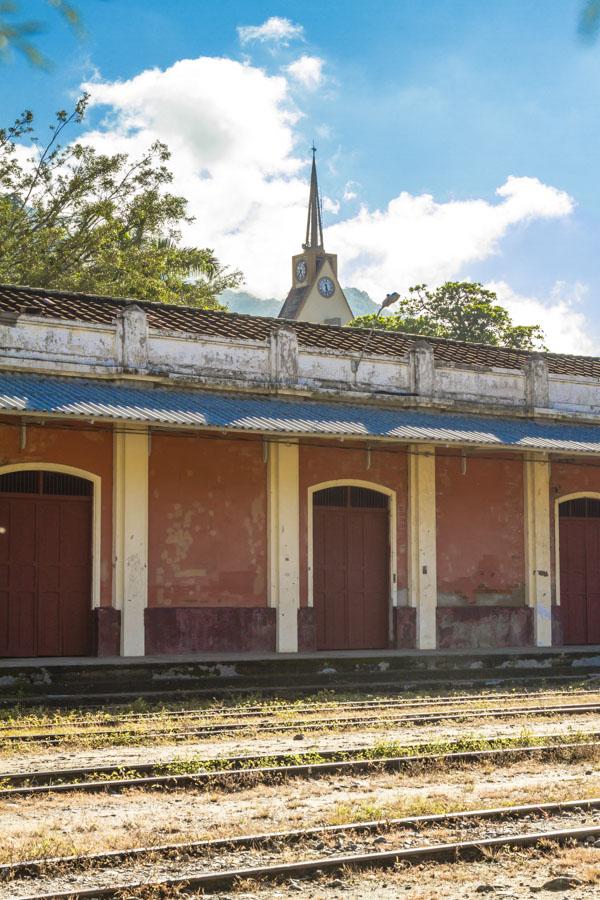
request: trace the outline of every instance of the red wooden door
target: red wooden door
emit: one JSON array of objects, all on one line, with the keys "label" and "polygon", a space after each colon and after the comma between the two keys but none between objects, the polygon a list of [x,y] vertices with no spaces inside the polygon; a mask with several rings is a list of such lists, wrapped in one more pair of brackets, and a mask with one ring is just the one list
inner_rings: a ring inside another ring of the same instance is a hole
[{"label": "red wooden door", "polygon": [[317,649],[383,649],[389,646],[389,542],[387,496],[372,491],[345,487],[324,490],[315,495],[313,523],[314,599],[317,639]]},{"label": "red wooden door", "polygon": [[[86,655],[91,652],[91,496],[27,494],[0,492],[0,656],[16,657]],[[35,473],[35,483],[43,486],[42,473]],[[63,483],[57,486],[62,490],[69,489],[62,475]]]},{"label": "red wooden door", "polygon": [[595,500],[584,498],[561,504],[559,530],[560,552],[560,595],[562,611],[561,615],[565,644],[600,644],[600,504]]}]

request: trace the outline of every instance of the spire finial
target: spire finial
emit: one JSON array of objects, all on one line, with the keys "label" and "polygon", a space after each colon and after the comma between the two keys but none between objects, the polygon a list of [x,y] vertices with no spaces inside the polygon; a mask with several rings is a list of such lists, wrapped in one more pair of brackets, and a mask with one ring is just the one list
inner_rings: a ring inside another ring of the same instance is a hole
[{"label": "spire finial", "polygon": [[324,249],[320,200],[318,187],[316,167],[316,148],[313,140],[311,149],[312,153],[312,164],[308,214],[307,221],[306,238],[303,249],[314,248]]}]

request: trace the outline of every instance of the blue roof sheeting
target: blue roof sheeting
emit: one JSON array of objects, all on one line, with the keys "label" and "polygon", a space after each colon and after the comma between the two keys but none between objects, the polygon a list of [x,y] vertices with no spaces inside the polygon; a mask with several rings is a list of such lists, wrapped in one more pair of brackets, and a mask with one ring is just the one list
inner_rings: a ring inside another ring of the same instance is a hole
[{"label": "blue roof sheeting", "polygon": [[517,448],[584,453],[600,453],[600,426],[538,422],[525,419],[443,413],[342,402],[324,402],[299,399],[281,399],[276,397],[141,385],[75,378],[58,378],[10,373],[0,375],[0,410],[29,414],[48,414],[67,417],[201,428],[279,434],[344,436],[390,438],[400,441],[491,445]]}]

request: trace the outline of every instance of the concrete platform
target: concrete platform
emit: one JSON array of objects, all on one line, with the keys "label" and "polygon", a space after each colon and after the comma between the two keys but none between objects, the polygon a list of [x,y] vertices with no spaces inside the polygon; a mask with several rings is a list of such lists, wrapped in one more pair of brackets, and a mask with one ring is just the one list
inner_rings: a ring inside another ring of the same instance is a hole
[{"label": "concrete platform", "polygon": [[475,684],[531,683],[546,680],[565,682],[589,678],[600,678],[600,646],[512,649],[481,651],[432,651],[328,652],[297,654],[202,654],[183,656],[93,658],[9,659],[0,661],[0,703],[5,707],[12,703],[59,702],[79,697],[98,702],[110,702],[111,698],[130,700],[137,697],[166,698],[193,694],[204,695],[255,691],[270,694],[324,690],[400,691],[431,687],[444,690]]},{"label": "concrete platform", "polygon": [[440,650],[361,650],[344,651],[337,650],[295,653],[253,652],[229,653],[216,653],[206,652],[187,654],[146,656],[74,657],[0,658],[0,670],[81,666],[86,668],[124,666],[171,665],[184,663],[199,664],[222,662],[228,663],[266,661],[314,661],[331,659],[344,660],[431,660],[450,658],[473,659],[507,657],[547,658],[560,657],[576,657],[582,655],[598,656],[600,666],[600,644],[541,648],[536,647],[526,648],[521,647],[479,650],[450,649]]}]

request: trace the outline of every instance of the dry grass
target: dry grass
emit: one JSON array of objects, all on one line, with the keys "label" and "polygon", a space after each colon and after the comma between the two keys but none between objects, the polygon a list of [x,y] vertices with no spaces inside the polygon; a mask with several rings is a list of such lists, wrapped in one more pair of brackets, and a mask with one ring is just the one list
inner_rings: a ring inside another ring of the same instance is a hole
[{"label": "dry grass", "polygon": [[498,770],[482,769],[413,774],[403,773],[376,774],[361,778],[332,776],[315,782],[306,781],[248,788],[233,795],[222,789],[203,794],[179,790],[168,793],[131,790],[119,795],[42,796],[0,806],[0,862],[65,855],[231,836],[237,834],[310,827],[376,818],[399,818],[403,816],[526,803],[548,802],[600,795],[600,774],[591,774],[588,763],[563,762],[547,766],[528,760]]},{"label": "dry grass", "polygon": [[[579,845],[565,848],[551,843],[536,848],[520,849],[502,849],[482,860],[474,862],[429,863],[412,866],[402,862],[389,869],[373,869],[357,872],[324,873],[313,880],[302,880],[302,896],[317,900],[342,899],[346,900],[395,900],[399,897],[407,897],[411,900],[473,900],[482,896],[509,898],[567,896],[576,900],[598,898],[600,882],[600,853],[597,849]],[[248,880],[240,881],[225,896],[235,895],[238,900],[262,897],[290,897],[289,883],[276,884]],[[558,893],[540,890],[547,881],[560,876],[572,878],[580,884],[573,890]]]}]

